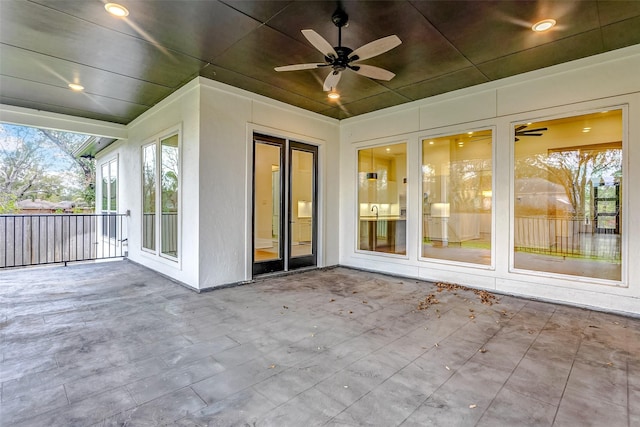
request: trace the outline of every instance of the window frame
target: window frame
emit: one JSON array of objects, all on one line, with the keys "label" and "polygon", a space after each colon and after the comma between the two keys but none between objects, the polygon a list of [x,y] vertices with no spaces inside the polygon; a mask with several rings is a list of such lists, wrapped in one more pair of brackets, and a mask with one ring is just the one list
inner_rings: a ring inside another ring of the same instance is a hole
[{"label": "window frame", "polygon": [[[140,248],[142,253],[163,260],[170,261],[172,265],[181,264],[182,250],[182,146],[182,130],[179,124],[155,135],[145,141],[140,148],[140,181],[141,207]],[[162,252],[162,158],[162,141],[166,140],[177,135],[178,141],[177,147],[178,157],[177,165],[178,173],[178,182],[177,189],[178,195],[177,202],[178,206],[177,211],[177,244],[177,256],[173,256]],[[155,163],[154,167],[155,191],[155,198],[154,205],[155,209],[154,228],[154,248],[150,249],[143,246],[144,238],[144,198],[144,150],[151,145],[155,145]]]},{"label": "window frame", "polygon": [[[410,172],[410,163],[409,156],[412,140],[408,137],[401,139],[392,139],[387,141],[372,143],[369,141],[357,144],[354,148],[354,158],[355,170],[354,188],[355,202],[353,207],[354,217],[353,227],[355,231],[353,242],[354,253],[369,256],[379,256],[388,258],[403,259],[410,259],[410,253],[409,226],[411,215],[411,197],[412,191],[411,182],[409,178]],[[359,176],[359,152],[363,151],[387,146],[400,145],[404,143],[406,156],[405,169],[405,174],[407,178],[406,197],[405,232],[405,254],[359,249],[360,231]]]},{"label": "window frame", "polygon": [[[516,161],[515,138],[515,128],[518,124],[533,122],[533,123],[571,118],[615,110],[620,110],[621,114],[622,174],[622,183],[628,183],[629,165],[629,137],[628,131],[629,127],[628,104],[623,103],[611,105],[605,105],[579,110],[575,110],[554,114],[536,116],[530,115],[518,115],[517,120],[509,120],[509,148],[510,152],[509,159],[510,165],[509,188],[509,250],[508,273],[513,274],[544,278],[550,278],[562,280],[570,280],[575,282],[624,288],[628,288],[628,232],[620,232],[620,249],[621,253],[620,262],[620,280],[614,280],[590,276],[582,276],[545,271],[524,269],[515,267],[515,180],[516,176],[515,165]],[[629,195],[628,184],[622,186],[620,193],[621,200],[620,207],[620,228],[628,231],[629,223]]]},{"label": "window frame", "polygon": [[[422,134],[418,136],[418,154],[417,164],[419,176],[419,213],[420,217],[418,223],[418,246],[417,251],[418,257],[418,261],[451,266],[457,266],[481,270],[496,271],[496,244],[497,240],[496,219],[496,195],[503,191],[496,186],[497,172],[497,167],[496,163],[498,144],[498,131],[497,126],[494,122],[490,123],[482,123],[472,126],[457,126],[446,129],[447,131],[430,134]],[[491,245],[490,254],[491,260],[489,264],[482,264],[437,258],[432,258],[423,256],[422,243],[424,232],[424,225],[423,221],[424,215],[422,199],[423,193],[423,180],[422,164],[424,156],[423,141],[472,132],[479,132],[481,131],[491,131],[491,183],[492,193],[491,216]]]},{"label": "window frame", "polygon": [[[100,213],[103,217],[101,224],[101,235],[103,239],[107,239],[114,242],[117,238],[117,233],[112,236],[110,228],[105,231],[105,224],[109,224],[109,222],[105,223],[104,216],[107,216],[117,214],[120,203],[119,196],[119,157],[116,153],[116,155],[105,160],[99,165],[100,177]],[[111,179],[111,168],[112,164],[115,164],[115,203],[116,207],[112,210],[111,201],[112,203],[111,185],[108,180],[106,186],[107,192],[106,197],[107,205],[106,209],[103,203],[105,197],[103,185],[105,177],[103,173],[103,168],[107,167],[107,177]]]}]

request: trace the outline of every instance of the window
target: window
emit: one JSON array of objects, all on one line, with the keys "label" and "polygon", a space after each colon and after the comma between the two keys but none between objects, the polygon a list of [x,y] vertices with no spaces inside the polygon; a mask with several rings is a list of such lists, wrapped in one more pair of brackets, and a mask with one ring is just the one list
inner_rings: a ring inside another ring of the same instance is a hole
[{"label": "window", "polygon": [[358,152],[358,238],[357,248],[361,250],[399,254],[406,254],[406,187],[407,183],[406,152],[406,142],[384,146],[361,149]]},{"label": "window", "polygon": [[115,239],[117,235],[117,218],[110,215],[117,214],[117,182],[118,164],[117,159],[113,159],[101,165],[101,211],[103,215],[102,220],[102,233],[104,237]]},{"label": "window", "polygon": [[492,217],[492,147],[493,137],[491,129],[469,132],[422,140],[422,256],[428,258],[491,265]]},{"label": "window", "polygon": [[[179,210],[180,166],[179,151],[179,134],[175,133],[166,137],[158,138],[153,142],[142,147],[142,203],[143,207],[142,230],[142,247],[150,251],[172,258],[178,258],[179,238],[178,222]],[[160,212],[159,217],[155,212]]]},{"label": "window", "polygon": [[621,240],[623,155],[622,144],[622,111],[618,109],[572,117],[529,123],[515,124],[514,200],[514,267],[520,269],[620,281],[622,252]]},{"label": "window", "polygon": [[178,135],[175,135],[161,140],[161,168],[160,172],[161,206],[162,219],[160,228],[161,230],[161,253],[173,257],[177,257],[178,253],[178,217],[179,179],[178,162],[179,158],[178,151]]},{"label": "window", "polygon": [[156,144],[153,143],[143,147],[142,173],[143,175],[143,208],[142,229],[143,233],[142,244],[143,248],[155,251],[156,247],[155,242],[155,225],[156,221],[155,217],[156,207]]}]

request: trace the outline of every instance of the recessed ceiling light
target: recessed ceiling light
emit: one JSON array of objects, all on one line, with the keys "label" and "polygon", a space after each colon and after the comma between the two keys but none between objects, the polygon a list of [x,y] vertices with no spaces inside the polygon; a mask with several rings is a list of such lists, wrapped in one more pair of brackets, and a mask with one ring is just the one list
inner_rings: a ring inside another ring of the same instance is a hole
[{"label": "recessed ceiling light", "polygon": [[556,20],[552,19],[546,19],[536,23],[531,27],[533,31],[538,32],[542,32],[546,31],[550,29],[554,26],[556,25]]},{"label": "recessed ceiling light", "polygon": [[336,100],[340,98],[340,94],[334,90],[332,90],[332,91],[328,93],[328,97],[332,100]]},{"label": "recessed ceiling light", "polygon": [[590,132],[591,128],[590,127],[587,127],[583,128],[582,132],[585,133],[586,133]]},{"label": "recessed ceiling light", "polygon": [[74,91],[83,91],[84,89],[85,88],[81,85],[73,83],[69,83],[71,84],[68,84],[69,88],[73,90]]},{"label": "recessed ceiling light", "polygon": [[430,141],[429,144],[430,145],[434,145],[434,141]]},{"label": "recessed ceiling light", "polygon": [[105,6],[106,11],[113,15],[113,16],[120,17],[125,17],[129,15],[129,11],[123,6],[116,3],[106,3]]},{"label": "recessed ceiling light", "polygon": [[390,152],[391,150],[391,148],[386,148],[386,152]]}]

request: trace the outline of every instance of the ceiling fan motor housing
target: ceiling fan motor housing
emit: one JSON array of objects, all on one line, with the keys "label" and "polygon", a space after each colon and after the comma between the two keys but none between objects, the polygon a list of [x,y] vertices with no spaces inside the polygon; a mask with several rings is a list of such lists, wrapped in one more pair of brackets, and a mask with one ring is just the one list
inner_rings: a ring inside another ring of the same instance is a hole
[{"label": "ceiling fan motor housing", "polygon": [[354,51],[350,48],[341,46],[338,46],[334,48],[338,56],[337,58],[325,57],[325,61],[330,64],[332,68],[336,71],[343,71],[349,66],[349,62],[355,59],[347,57]]}]

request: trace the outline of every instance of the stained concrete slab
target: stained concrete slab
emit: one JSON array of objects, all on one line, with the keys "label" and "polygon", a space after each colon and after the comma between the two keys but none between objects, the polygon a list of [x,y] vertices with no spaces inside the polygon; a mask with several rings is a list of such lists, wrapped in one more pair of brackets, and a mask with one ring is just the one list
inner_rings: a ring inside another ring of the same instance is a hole
[{"label": "stained concrete slab", "polygon": [[[0,271],[0,426],[129,426],[166,425],[193,426],[246,425],[279,426],[320,425],[345,426],[501,425],[564,426],[605,424],[609,427],[634,425],[640,420],[640,319],[505,296],[492,305],[483,305],[477,295],[467,290],[441,290],[432,283],[340,268],[267,278],[249,285],[197,294],[150,270],[127,261]],[[417,306],[430,294],[438,301],[421,310]]]}]

